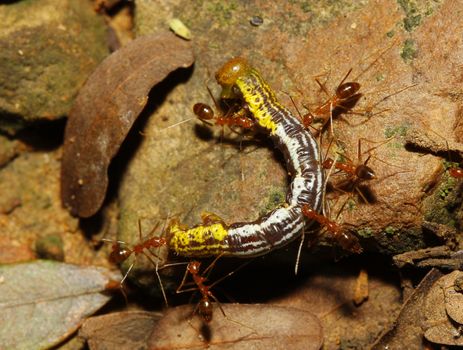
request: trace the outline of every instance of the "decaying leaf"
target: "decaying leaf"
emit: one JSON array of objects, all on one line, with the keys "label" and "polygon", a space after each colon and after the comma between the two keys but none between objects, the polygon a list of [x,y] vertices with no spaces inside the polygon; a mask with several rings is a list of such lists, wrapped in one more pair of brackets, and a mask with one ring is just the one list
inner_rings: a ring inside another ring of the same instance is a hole
[{"label": "decaying leaf", "polygon": [[163,314],[158,313],[141,311],[126,311],[124,312],[113,313],[106,315],[92,317],[86,320],[82,326],[79,335],[86,339],[91,350],[120,349],[118,350],[147,349],[147,341],[156,323]]},{"label": "decaying leaf", "polygon": [[455,290],[454,286],[455,280],[463,275],[462,271],[455,271],[440,278],[434,285],[427,296],[424,312],[425,322],[423,323],[425,331],[424,335],[427,340],[435,343],[456,346],[463,346],[463,323],[463,295]]},{"label": "decaying leaf", "polygon": [[424,278],[417,287],[404,304],[398,317],[391,328],[381,335],[372,346],[371,349],[375,350],[386,349],[403,349],[401,348],[416,349],[421,348],[423,333],[422,325],[424,320],[423,310],[427,296],[435,283],[443,275],[438,269],[432,269]]},{"label": "decaying leaf", "polygon": [[91,315],[109,300],[111,296],[103,294],[106,284],[112,280],[120,280],[121,276],[106,269],[94,267],[85,267],[49,261],[35,261],[33,262],[0,266],[0,349],[39,349],[48,348],[63,340],[77,329],[81,324],[86,316]]},{"label": "decaying leaf", "polygon": [[164,316],[158,323],[151,334],[149,345],[149,349],[186,349],[207,347],[211,349],[287,349],[320,349],[323,341],[322,327],[317,317],[309,312],[293,308],[269,305],[233,304],[221,304],[226,317],[221,313],[218,305],[214,305],[215,309],[212,321],[207,325],[198,315],[192,315],[193,305],[187,305],[168,309]]},{"label": "decaying leaf", "polygon": [[73,215],[88,217],[96,213],[103,203],[108,183],[107,170],[109,163],[117,152],[134,122],[146,104],[150,89],[165,78],[170,73],[178,68],[190,66],[194,60],[190,45],[169,32],[138,38],[106,58],[89,78],[77,97],[70,114],[66,129],[61,172],[61,198],[64,206],[68,207]]},{"label": "decaying leaf", "polygon": [[432,267],[456,270],[463,268],[463,256],[462,252],[455,252],[446,246],[436,246],[438,247],[433,247],[410,251],[393,256],[393,261],[397,267],[402,268],[406,265],[413,265],[418,267],[427,268]]},{"label": "decaying leaf", "polygon": [[191,40],[192,37],[191,32],[187,26],[179,19],[175,18],[169,21],[169,26],[172,31],[177,35],[182,38],[187,40]]}]

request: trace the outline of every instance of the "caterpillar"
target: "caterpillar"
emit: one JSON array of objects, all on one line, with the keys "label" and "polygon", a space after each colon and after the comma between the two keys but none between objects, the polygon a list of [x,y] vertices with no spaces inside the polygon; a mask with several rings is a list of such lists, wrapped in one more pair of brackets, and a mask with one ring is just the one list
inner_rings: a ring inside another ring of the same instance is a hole
[{"label": "caterpillar", "polygon": [[265,254],[272,250],[283,246],[299,237],[306,223],[301,206],[308,205],[318,212],[321,208],[324,189],[324,173],[321,167],[318,144],[313,136],[292,113],[278,102],[275,94],[261,76],[259,72],[250,66],[245,59],[237,57],[227,62],[216,74],[216,80],[222,87],[222,97],[239,97],[246,105],[259,128],[267,132],[277,148],[283,153],[287,169],[292,178],[286,198],[286,205],[273,210],[253,222],[240,222],[227,225],[216,216],[205,215],[202,224],[188,229],[175,222],[170,225],[167,233],[169,248],[179,255],[193,257],[205,257],[218,255],[240,257],[251,257]]}]

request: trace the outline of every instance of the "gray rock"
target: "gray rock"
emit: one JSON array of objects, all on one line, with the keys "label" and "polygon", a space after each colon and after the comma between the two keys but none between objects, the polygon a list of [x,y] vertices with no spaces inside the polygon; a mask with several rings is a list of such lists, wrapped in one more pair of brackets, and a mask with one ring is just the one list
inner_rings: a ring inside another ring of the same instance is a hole
[{"label": "gray rock", "polygon": [[2,27],[0,34],[0,130],[12,134],[29,123],[40,120],[52,120],[65,116],[69,112],[75,96],[87,77],[95,67],[107,54],[105,26],[102,19],[94,12],[89,2],[77,0],[44,0],[39,2],[33,1],[22,1],[0,6],[0,20]]}]

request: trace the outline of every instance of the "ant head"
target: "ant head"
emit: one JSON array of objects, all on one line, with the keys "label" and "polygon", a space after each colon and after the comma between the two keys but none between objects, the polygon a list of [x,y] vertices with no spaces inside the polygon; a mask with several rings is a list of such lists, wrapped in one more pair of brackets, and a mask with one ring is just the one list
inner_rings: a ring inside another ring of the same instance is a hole
[{"label": "ant head", "polygon": [[346,83],[340,84],[336,90],[336,95],[341,99],[346,99],[351,97],[359,91],[360,87],[361,87],[359,83],[355,82],[348,82]]},{"label": "ant head", "polygon": [[245,129],[250,129],[254,127],[255,123],[253,120],[245,116],[243,116],[238,118],[237,123],[239,126]]},{"label": "ant head", "polygon": [[373,169],[368,166],[364,164],[361,165],[356,168],[356,175],[359,179],[366,180],[371,180],[376,178],[376,175]]},{"label": "ant head", "polygon": [[199,271],[201,263],[197,261],[192,261],[188,264],[187,269],[192,275],[195,275],[199,273]]},{"label": "ant head", "polygon": [[328,169],[332,168],[333,164],[334,164],[334,160],[330,158],[327,158],[323,161],[322,166],[324,169]]},{"label": "ant head", "polygon": [[210,120],[214,118],[214,112],[212,108],[208,105],[203,103],[196,103],[193,107],[193,111],[196,116],[201,120]]},{"label": "ant head", "polygon": [[317,214],[316,211],[309,206],[308,205],[304,205],[302,208],[302,211],[304,215],[310,218],[312,218]]},{"label": "ant head", "polygon": [[130,249],[121,247],[121,245],[117,242],[113,244],[112,250],[109,256],[109,260],[113,263],[120,263],[127,259],[131,254],[132,252]]},{"label": "ant head", "polygon": [[208,323],[212,320],[213,312],[213,306],[211,302],[207,299],[202,299],[199,303],[198,310],[199,314],[203,319],[204,321]]}]

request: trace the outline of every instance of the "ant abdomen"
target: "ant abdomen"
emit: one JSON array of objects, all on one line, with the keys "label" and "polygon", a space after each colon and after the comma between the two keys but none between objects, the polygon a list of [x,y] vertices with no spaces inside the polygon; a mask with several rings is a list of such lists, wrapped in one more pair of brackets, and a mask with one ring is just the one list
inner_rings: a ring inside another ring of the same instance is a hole
[{"label": "ant abdomen", "polygon": [[347,99],[353,97],[359,90],[361,86],[359,83],[355,82],[348,82],[340,85],[336,90],[336,96],[341,100]]}]

